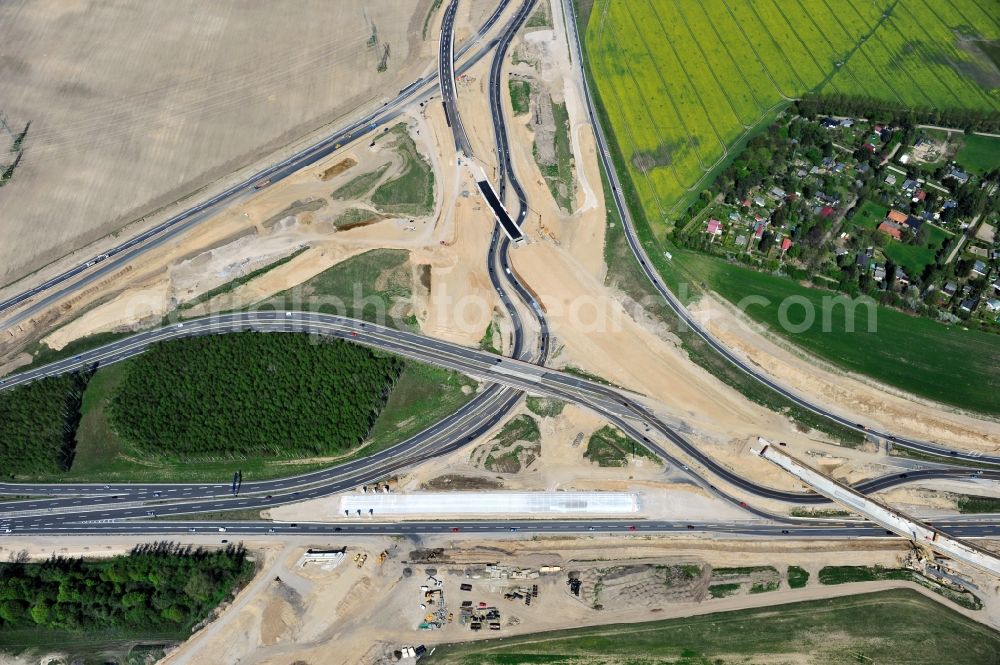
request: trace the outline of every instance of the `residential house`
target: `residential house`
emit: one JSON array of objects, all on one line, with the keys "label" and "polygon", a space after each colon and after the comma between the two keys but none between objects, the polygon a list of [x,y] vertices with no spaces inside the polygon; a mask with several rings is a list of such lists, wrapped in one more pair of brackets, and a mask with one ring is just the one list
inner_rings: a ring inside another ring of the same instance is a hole
[{"label": "residential house", "polygon": [[786,237],[782,241],[781,246],[781,250],[783,254],[791,247],[793,243],[791,239]]},{"label": "residential house", "polygon": [[711,235],[721,235],[722,232],[721,223],[718,219],[711,219],[708,223],[706,232]]},{"label": "residential house", "polygon": [[834,118],[826,117],[821,121],[821,125],[825,128],[832,129],[840,126],[840,122]]},{"label": "residential house", "polygon": [[766,200],[761,196],[756,196],[753,201],[756,206],[761,207],[765,207],[766,203]]},{"label": "residential house", "polygon": [[873,272],[873,278],[878,282],[884,282],[886,275],[886,271],[884,266],[876,266]]},{"label": "residential house", "polygon": [[729,214],[729,220],[733,222],[739,222],[741,218],[740,217],[739,213],[735,211],[734,211]]},{"label": "residential house", "polygon": [[902,235],[901,232],[901,226],[893,222],[885,221],[879,225],[877,230],[897,240],[901,240]]},{"label": "residential house", "polygon": [[895,185],[897,179],[895,175],[890,173],[885,178],[885,183],[891,186],[891,185]]},{"label": "residential house", "polygon": [[1000,277],[998,277],[993,283],[993,288],[996,293],[1000,294]]},{"label": "residential house", "polygon": [[976,260],[971,270],[971,275],[977,277],[984,277],[987,271],[987,267],[985,263],[980,260]]},{"label": "residential house", "polygon": [[[870,170],[870,166],[866,161],[861,163],[856,166],[858,173],[865,174]],[[872,149],[874,150],[874,146]]]},{"label": "residential house", "polygon": [[953,166],[949,171],[943,178],[950,178],[954,179],[961,185],[966,183],[969,179],[969,174],[958,168]]},{"label": "residential house", "polygon": [[906,193],[911,193],[916,189],[918,185],[917,181],[908,178],[903,181],[902,188]]},{"label": "residential house", "polygon": [[776,199],[780,200],[786,198],[786,192],[781,188],[774,186],[769,190],[769,194]]},{"label": "residential house", "polygon": [[1000,312],[1000,299],[994,298],[990,298],[992,299],[987,300],[986,305],[987,309],[992,312]]},{"label": "residential house", "polygon": [[819,216],[825,219],[831,217],[835,213],[835,209],[830,206],[824,206],[820,211]]},{"label": "residential house", "polygon": [[955,295],[958,289],[957,283],[948,281],[941,290],[949,297],[951,297]]},{"label": "residential house", "polygon": [[893,209],[889,211],[886,217],[887,221],[897,224],[904,224],[907,219],[907,214],[897,210]]},{"label": "residential house", "polygon": [[904,285],[909,285],[911,281],[908,275],[901,268],[897,267],[895,278],[898,283]]},{"label": "residential house", "polygon": [[911,215],[907,217],[905,222],[906,226],[910,228],[914,232],[916,232],[920,229],[924,222],[924,220]]},{"label": "residential house", "polygon": [[842,118],[839,123],[841,127],[850,128],[853,124],[853,120],[850,118]]},{"label": "residential house", "polygon": [[974,298],[969,298],[962,301],[960,305],[960,310],[970,313],[974,311],[978,305],[978,300]]}]

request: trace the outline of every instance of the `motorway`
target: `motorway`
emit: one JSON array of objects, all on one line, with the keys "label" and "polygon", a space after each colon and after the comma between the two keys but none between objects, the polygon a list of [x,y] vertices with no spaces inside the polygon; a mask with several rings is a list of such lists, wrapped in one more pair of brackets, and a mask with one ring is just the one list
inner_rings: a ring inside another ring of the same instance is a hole
[{"label": "motorway", "polygon": [[654,287],[680,319],[687,326],[729,362],[770,389],[798,405],[840,425],[865,435],[884,439],[899,447],[946,458],[967,460],[983,464],[1000,465],[1000,456],[955,450],[931,443],[910,439],[854,421],[812,402],[778,383],[733,353],[706,330],[688,311],[681,301],[669,290],[656,270],[637,235],[631,214],[625,201],[620,179],[615,169],[604,130],[595,109],[591,87],[586,75],[573,0],[563,0],[567,26],[573,45],[573,55],[580,67],[589,119],[593,127],[602,166],[611,184],[615,205],[623,224],[627,241],[642,270]]},{"label": "motorway", "polygon": [[[54,485],[0,484],[0,494],[63,497],[5,503],[0,514],[0,533],[7,527],[19,533],[212,532],[220,524],[199,522],[167,523],[161,519],[175,514],[263,508],[329,495],[372,482],[402,468],[461,447],[492,428],[509,414],[524,390],[559,397],[594,410],[678,468],[688,468],[647,436],[654,430],[729,483],[758,496],[803,504],[824,503],[819,495],[775,490],[754,484],[711,460],[672,428],[636,402],[632,395],[542,367],[548,352],[548,333],[542,309],[509,267],[507,238],[501,239],[495,227],[488,259],[491,279],[511,315],[515,330],[512,360],[413,334],[335,316],[295,312],[244,313],[201,319],[138,334],[72,358],[0,381],[0,389],[52,374],[116,362],[140,353],[154,342],[176,337],[253,330],[264,332],[307,332],[347,339],[476,376],[491,383],[459,412],[405,442],[365,459],[298,477],[244,484],[239,496],[229,496],[230,484]],[[235,532],[258,533],[266,529],[305,533],[430,533],[462,529],[479,531],[540,530],[558,531],[621,530],[665,531],[694,529],[751,535],[788,534],[849,537],[884,535],[866,525],[807,521],[780,517],[750,507],[689,471],[695,482],[771,524],[720,525],[712,523],[688,525],[649,521],[588,523],[579,521],[439,523],[312,525],[297,526],[266,523],[224,523]],[[526,216],[527,202],[510,165],[499,95],[499,74],[506,47],[535,2],[527,0],[501,36],[491,72],[490,90],[501,170],[500,192],[504,191],[507,176],[520,201],[519,222]],[[523,353],[523,326],[497,275],[500,270],[537,319],[541,331],[539,353]],[[912,471],[876,479],[855,486],[861,491],[874,491],[920,478],[968,476],[970,469],[941,468]],[[954,535],[984,536],[996,533],[995,520],[960,521]],[[116,522],[150,516],[151,510],[158,519],[154,522]],[[984,471],[980,478],[1000,479],[1000,471]],[[494,22],[506,2],[490,18]]]},{"label": "motorway", "polygon": [[[467,156],[472,156],[472,150],[459,113],[455,88],[454,54],[454,22],[458,5],[458,0],[451,0],[443,15],[439,44],[438,63],[438,77],[442,94],[442,101],[447,122],[452,131],[458,151]],[[506,6],[506,1],[500,5]]]},{"label": "motorway", "polygon": [[[257,191],[254,184],[267,181],[272,184],[326,157],[341,147],[362,137],[394,120],[407,105],[427,98],[435,92],[436,71],[402,88],[397,96],[358,120],[294,154],[155,226],[126,240],[110,249],[57,275],[34,287],[0,302],[0,314],[58,287],[63,287],[42,298],[0,323],[0,330],[6,330],[61,301],[71,293],[120,270],[143,253],[157,247],[218,213],[222,207],[253,196]],[[455,52],[452,42],[449,47],[448,60],[452,84],[454,80],[454,57],[464,57],[495,24],[510,0],[500,0],[497,7],[472,37]],[[487,44],[466,59],[458,70],[461,74],[492,50],[492,44]]]},{"label": "motorway", "polygon": [[[532,364],[412,333],[328,314],[293,312],[246,312],[207,317],[140,333],[71,358],[13,376],[0,389],[7,389],[42,377],[117,362],[141,353],[153,343],[174,338],[251,330],[263,332],[304,332],[349,340],[469,374],[490,382],[483,392],[453,416],[401,444],[364,459],[309,474],[275,480],[244,483],[239,496],[230,496],[230,484],[58,484],[52,485],[1,483],[0,494],[16,496],[58,496],[62,498],[5,502],[0,509],[0,528],[37,532],[59,531],[81,521],[144,518],[152,509],[159,518],[177,514],[269,507],[333,494],[373,482],[403,468],[464,446],[505,418],[524,390],[571,401],[597,412],[672,464],[676,470],[684,466],[649,436],[655,430],[698,460],[703,466],[731,484],[758,496],[802,504],[826,503],[826,498],[810,493],[785,492],[757,485],[715,462],[635,400],[632,394]],[[911,471],[866,481],[855,486],[859,491],[868,492],[931,477],[961,478],[976,472],[966,468],[940,468]],[[726,501],[736,504],[760,518],[798,524],[802,520],[788,520],[748,506],[692,473],[692,479]],[[1000,471],[984,471],[976,478],[999,479]]]}]

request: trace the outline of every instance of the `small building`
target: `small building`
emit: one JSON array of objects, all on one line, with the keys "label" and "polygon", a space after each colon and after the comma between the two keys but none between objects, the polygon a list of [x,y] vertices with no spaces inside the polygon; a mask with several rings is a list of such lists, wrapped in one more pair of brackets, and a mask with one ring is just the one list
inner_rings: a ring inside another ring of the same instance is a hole
[{"label": "small building", "polygon": [[917,181],[908,178],[904,180],[904,181],[901,187],[906,192],[912,192],[916,189],[918,185]]},{"label": "small building", "polygon": [[738,212],[734,211],[730,213],[728,217],[730,221],[735,222],[739,222],[741,218]]},{"label": "small building", "polygon": [[903,285],[909,285],[911,280],[907,274],[902,269],[897,267],[895,278],[897,282]]},{"label": "small building", "polygon": [[897,180],[895,175],[890,173],[885,178],[884,182],[889,185],[893,185],[895,184]]},{"label": "small building", "polygon": [[972,275],[982,277],[986,275],[987,268],[985,263],[980,260],[976,260],[973,265],[971,272]]},{"label": "small building", "polygon": [[907,214],[897,210],[893,209],[889,211],[886,217],[887,221],[898,224],[902,224],[906,222],[907,218]]},{"label": "small building", "polygon": [[957,181],[960,185],[966,183],[969,179],[969,174],[960,169],[956,167],[952,167],[949,171],[943,178],[951,178]]},{"label": "small building", "polygon": [[770,195],[776,199],[784,199],[787,193],[781,188],[774,186],[769,191]]},{"label": "small building", "polygon": [[824,128],[831,129],[838,127],[840,124],[836,119],[829,117],[825,117],[821,122],[821,124]]},{"label": "small building", "polygon": [[916,232],[923,226],[924,220],[911,215],[906,218],[905,224],[914,232]]},{"label": "small building", "polygon": [[970,313],[974,311],[977,307],[978,303],[977,299],[973,298],[969,298],[962,301],[960,305],[960,310]]},{"label": "small building", "polygon": [[849,249],[842,247],[838,247],[835,249],[835,253],[837,257],[843,256],[849,253]]},{"label": "small building", "polygon": [[884,282],[886,275],[886,269],[882,266],[877,266],[873,272],[873,278],[878,282]]},{"label": "small building", "polygon": [[786,252],[791,247],[793,243],[791,239],[786,237],[782,241],[781,245],[781,249],[782,253]]},{"label": "small building", "polygon": [[877,230],[897,240],[901,240],[901,227],[897,224],[892,222],[884,221],[879,225]]},{"label": "small building", "polygon": [[761,196],[756,196],[753,201],[756,206],[761,207],[765,207],[766,203],[766,200]]},{"label": "small building", "polygon": [[740,247],[745,247],[748,238],[744,235],[738,235],[735,240],[735,244]]},{"label": "small building", "polygon": [[1000,277],[998,277],[993,283],[993,288],[996,293],[1000,293]]},{"label": "small building", "polygon": [[720,235],[722,231],[721,228],[721,222],[716,219],[711,219],[708,223],[706,232],[711,235]]},{"label": "small building", "polygon": [[844,118],[840,120],[840,126],[843,127],[848,128],[852,126],[854,121],[850,118]]},{"label": "small building", "polygon": [[987,309],[991,312],[1000,312],[1000,299],[994,298],[990,298],[986,303]]},{"label": "small building", "polygon": [[755,223],[754,229],[754,237],[758,239],[762,238],[766,224],[766,220],[762,220]]},{"label": "small building", "polygon": [[856,169],[859,173],[863,174],[867,173],[870,169],[870,165],[866,162],[862,162],[857,165]]},{"label": "small building", "polygon": [[958,289],[957,283],[948,281],[941,290],[949,297],[954,296]]},{"label": "small building", "polygon": [[915,201],[924,201],[926,198],[926,193],[924,190],[920,189],[915,193],[914,197]]}]

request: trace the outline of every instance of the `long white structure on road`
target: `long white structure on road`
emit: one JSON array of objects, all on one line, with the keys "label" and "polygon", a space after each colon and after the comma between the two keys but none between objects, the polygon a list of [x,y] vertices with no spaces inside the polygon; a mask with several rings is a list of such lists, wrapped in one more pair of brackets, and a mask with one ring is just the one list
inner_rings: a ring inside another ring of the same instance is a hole
[{"label": "long white structure on road", "polygon": [[827,477],[772,445],[767,440],[759,438],[753,452],[781,467],[807,484],[819,493],[855,512],[859,513],[888,530],[955,560],[963,562],[1000,577],[1000,558],[989,552],[951,537],[933,528]]},{"label": "long white structure on road", "polygon": [[511,515],[563,515],[574,514],[597,515],[619,515],[636,513],[640,507],[637,494],[620,492],[539,492],[497,491],[490,492],[363,493],[343,495],[340,500],[340,509],[356,516],[359,509],[365,517],[372,511],[372,515],[490,515],[494,514]]}]

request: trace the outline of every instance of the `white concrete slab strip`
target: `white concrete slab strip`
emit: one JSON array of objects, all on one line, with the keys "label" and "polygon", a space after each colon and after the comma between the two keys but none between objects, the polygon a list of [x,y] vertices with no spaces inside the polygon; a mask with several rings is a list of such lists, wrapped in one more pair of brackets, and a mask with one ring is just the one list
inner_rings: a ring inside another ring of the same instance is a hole
[{"label": "white concrete slab strip", "polygon": [[1000,558],[987,551],[949,536],[933,528],[829,478],[772,445],[766,440],[759,438],[757,445],[752,448],[754,453],[776,464],[809,485],[817,492],[882,526],[886,529],[955,560],[963,562],[1000,577]]},{"label": "white concrete slab strip", "polygon": [[635,514],[639,508],[638,496],[634,493],[614,492],[508,492],[498,491],[494,492],[429,492],[407,493],[367,493],[343,495],[340,499],[341,512],[345,510],[354,515],[360,510],[363,515],[368,515],[370,510],[376,515],[498,515],[561,516],[574,514],[595,515],[612,515]]}]

